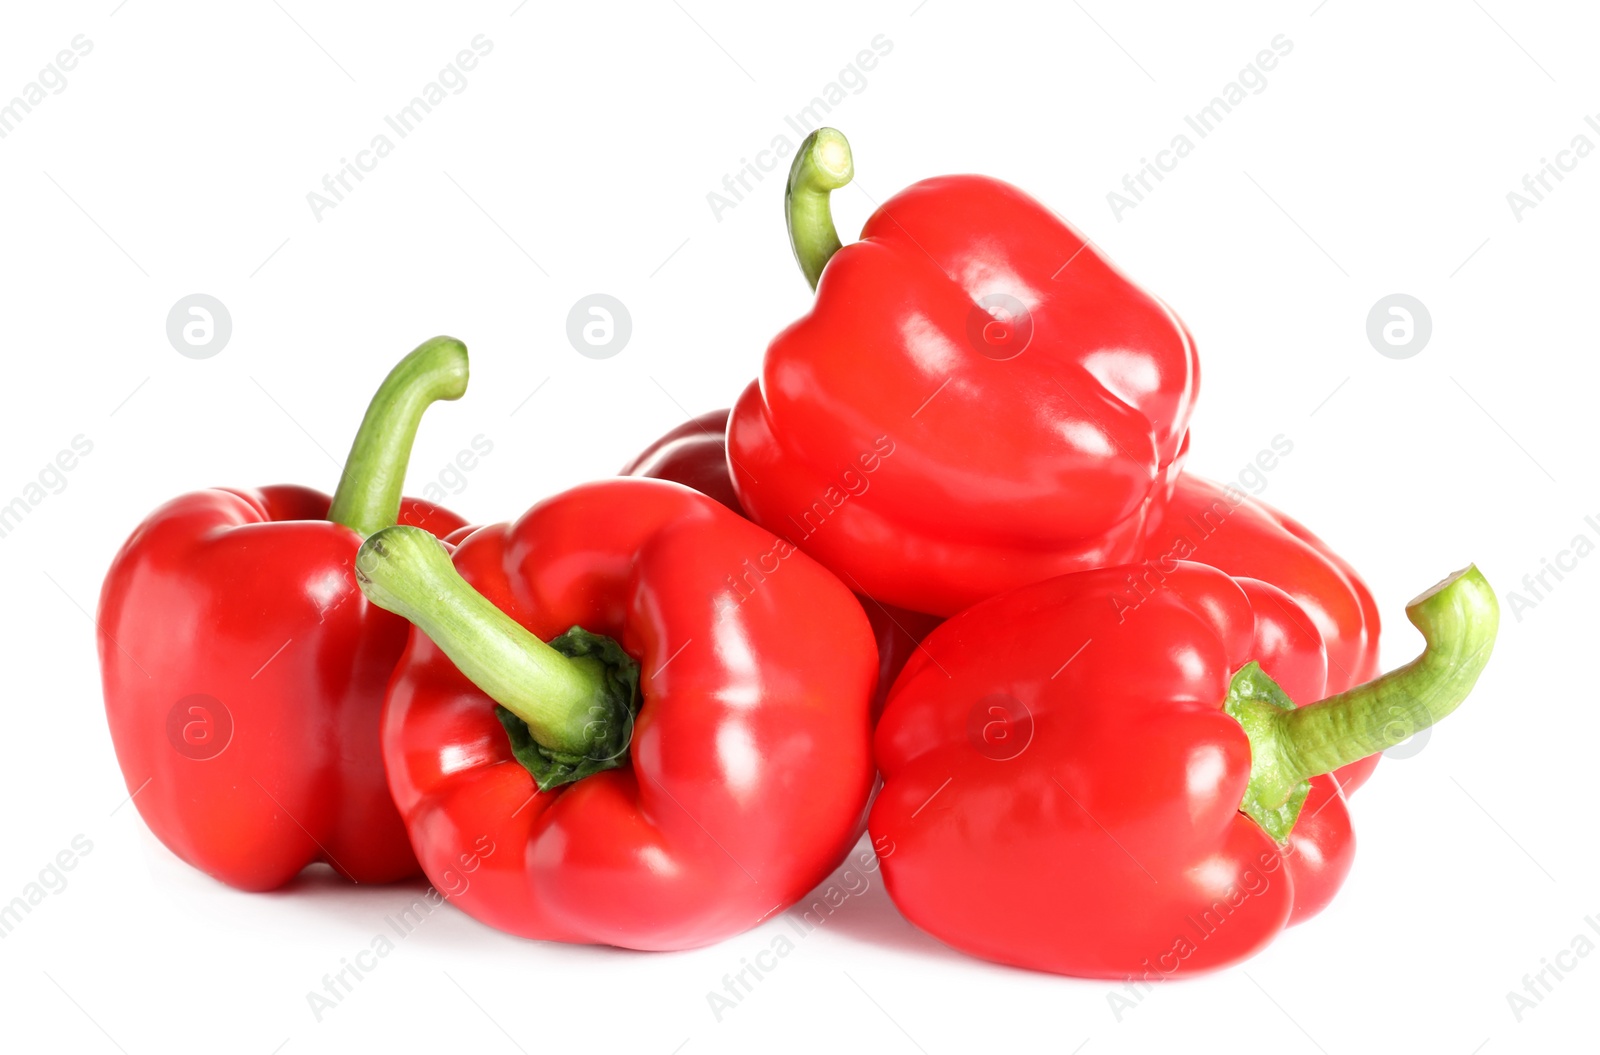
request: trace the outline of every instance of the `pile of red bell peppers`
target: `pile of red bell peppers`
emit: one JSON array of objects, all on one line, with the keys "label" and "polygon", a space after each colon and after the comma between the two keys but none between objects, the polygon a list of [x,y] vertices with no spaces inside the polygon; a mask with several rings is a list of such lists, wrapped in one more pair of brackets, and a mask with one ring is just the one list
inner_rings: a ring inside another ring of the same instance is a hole
[{"label": "pile of red bell peppers", "polygon": [[1370,776],[1380,752],[1448,715],[1471,691],[1492,650],[1499,615],[1492,590],[1473,566],[1444,579],[1406,609],[1425,642],[1417,660],[1379,676],[1377,605],[1353,569],[1295,520],[1183,469],[1199,373],[1194,341],[1174,311],[1120,274],[1087,239],[1017,188],[980,175],[925,179],[884,202],[850,246],[837,238],[828,197],[852,178],[851,151],[838,131],[820,129],[798,151],[784,197],[793,251],[816,296],[813,310],[778,334],[734,409],[702,415],[651,444],[622,474],[543,499],[514,521],[478,528],[400,492],[413,440],[427,406],[465,394],[469,361],[460,341],[436,337],[402,359],[371,400],[333,496],[299,486],[207,490],[173,499],[138,527],[115,558],[100,597],[99,650],[111,736],[129,789],[148,826],[178,857],[241,891],[274,890],[317,861],[358,884],[476,871],[453,903],[484,922],[524,937],[662,951],[705,945],[748,929],[806,896],[870,828],[892,899],[910,921],[955,948],[1005,963],[1083,977],[1167,976],[1234,964],[1330,903],[1355,852],[1346,797]]}]

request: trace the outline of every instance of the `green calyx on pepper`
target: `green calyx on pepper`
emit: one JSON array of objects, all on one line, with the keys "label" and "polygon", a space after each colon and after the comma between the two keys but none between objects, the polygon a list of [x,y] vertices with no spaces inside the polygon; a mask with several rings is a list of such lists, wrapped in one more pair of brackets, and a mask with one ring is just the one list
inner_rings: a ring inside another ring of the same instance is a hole
[{"label": "green calyx on pepper", "polygon": [[456,570],[445,547],[428,532],[395,525],[378,532],[364,542],[355,561],[360,588],[373,603],[410,621],[436,644],[464,674],[499,705],[496,712],[506,730],[518,761],[532,774],[543,792],[625,764],[639,702],[639,666],[614,640],[576,627],[546,644],[468,585]]},{"label": "green calyx on pepper", "polygon": [[1407,616],[1425,637],[1425,651],[1410,663],[1376,679],[1310,705],[1297,708],[1255,661],[1244,665],[1232,679],[1224,709],[1240,723],[1250,741],[1252,756],[1249,784],[1240,808],[1280,844],[1289,837],[1309,790],[1308,780],[1398,744],[1449,715],[1466,699],[1491,656],[1498,626],[1499,608],[1491,587],[1475,566],[1469,565],[1420,595],[1407,606]]}]

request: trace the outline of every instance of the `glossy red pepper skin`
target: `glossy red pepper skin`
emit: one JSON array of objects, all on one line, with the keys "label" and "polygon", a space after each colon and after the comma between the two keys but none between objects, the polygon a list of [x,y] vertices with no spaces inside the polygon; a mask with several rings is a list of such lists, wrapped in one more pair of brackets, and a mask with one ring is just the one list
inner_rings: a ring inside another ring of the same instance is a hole
[{"label": "glossy red pepper skin", "polygon": [[[745,513],[734,490],[728,466],[725,435],[730,411],[715,409],[690,420],[663,435],[620,471],[620,475],[656,478],[681,483],[711,497],[743,517]],[[880,665],[877,691],[874,696],[873,717],[876,721],[891,685],[919,643],[941,621],[940,617],[898,608],[858,595],[872,628],[877,645]]]},{"label": "glossy red pepper skin", "polygon": [[726,455],[726,433],[729,410],[723,409],[706,412],[689,420],[662,435],[619,471],[619,475],[664,479],[682,484],[710,497],[742,516],[746,515],[734,490]]},{"label": "glossy red pepper skin", "polygon": [[[389,882],[417,874],[420,869],[388,792],[378,738],[384,690],[409,636],[407,622],[366,602],[352,575],[360,534],[326,519],[330,496],[299,486],[271,486],[253,490],[206,490],[181,496],[156,510],[123,545],[105,579],[100,601],[98,644],[110,733],[133,802],[154,834],[177,856],[230,886],[251,892],[276,889],[319,860],[359,883]],[[464,524],[456,515],[424,501],[406,499],[399,521],[442,535]]]},{"label": "glossy red pepper skin", "polygon": [[[452,902],[483,922],[524,937],[645,949],[689,949],[741,932],[803,896],[837,864],[857,837],[873,780],[868,713],[878,661],[861,607],[837,579],[771,534],[688,488],[659,481],[623,478],[581,486],[540,503],[515,522],[474,530],[453,552],[455,567],[469,584],[538,637],[548,640],[576,625],[613,638],[640,663],[642,700],[627,764],[543,793],[516,759],[490,699],[472,684],[428,637],[416,631],[392,683],[384,718],[384,747],[391,787],[427,875],[442,889],[456,888],[465,858],[482,862]],[[778,570],[746,594],[729,584],[730,573],[774,548],[788,552]]]},{"label": "glossy red pepper skin", "polygon": [[1111,568],[1052,579],[992,599],[951,619],[929,636],[893,688],[874,743],[885,782],[869,821],[891,896],[908,919],[949,945],[998,962],[1081,977],[1150,979],[1222,967],[1256,953],[1287,925],[1305,919],[1327,904],[1348,872],[1355,846],[1343,797],[1330,777],[1318,777],[1285,850],[1239,809],[1249,777],[1251,746],[1240,724],[1222,709],[1233,673],[1253,658],[1299,703],[1318,701],[1325,689],[1326,661],[1321,639],[1289,596],[1271,585],[1178,561],[1161,588],[1119,623],[1115,603],[1130,569]]},{"label": "glossy red pepper skin", "polygon": [[[1171,556],[1207,564],[1234,576],[1245,576],[1270,582],[1289,594],[1324,641],[1328,658],[1327,694],[1339,693],[1379,676],[1379,610],[1371,593],[1354,569],[1311,532],[1290,517],[1238,491],[1187,473],[1181,476],[1166,509],[1147,534],[1144,564]],[[1343,767],[1335,775],[1347,795],[1368,779],[1382,756],[1374,755]]]},{"label": "glossy red pepper skin", "polygon": [[1137,560],[1147,515],[1163,501],[1179,469],[1199,380],[1193,339],[1170,309],[1129,282],[1082,236],[1015,187],[981,176],[952,176],[920,181],[883,204],[866,223],[859,241],[839,249],[823,269],[813,310],[772,340],[759,380],[743,392],[728,429],[729,458],[739,499],[753,519],[794,541],[862,593],[910,610],[949,615],[998,592],[1066,572]]}]

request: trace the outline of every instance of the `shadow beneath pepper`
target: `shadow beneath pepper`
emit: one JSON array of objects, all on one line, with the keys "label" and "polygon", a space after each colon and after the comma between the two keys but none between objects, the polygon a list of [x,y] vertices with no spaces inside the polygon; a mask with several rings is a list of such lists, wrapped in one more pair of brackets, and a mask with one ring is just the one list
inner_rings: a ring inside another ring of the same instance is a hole
[{"label": "shadow beneath pepper", "polygon": [[845,863],[811,892],[782,915],[786,933],[808,937],[821,931],[863,944],[969,964],[982,963],[952,949],[915,927],[901,915],[886,891],[879,861],[865,836],[851,852]]},{"label": "shadow beneath pepper", "polygon": [[369,943],[385,940],[395,945],[404,943],[435,948],[474,949],[491,940],[510,946],[524,945],[524,940],[489,927],[453,906],[422,876],[386,884],[353,884],[322,863],[308,867],[284,887],[260,896],[293,900],[298,911],[317,917],[327,931],[348,933]]},{"label": "shadow beneath pepper", "polygon": [[[423,876],[386,884],[352,884],[325,865],[315,863],[281,889],[260,896],[294,899],[300,911],[319,917],[327,931],[352,935],[358,947],[375,949],[385,941],[395,949],[408,947],[433,952],[465,952],[476,958],[509,955],[508,963],[523,963],[530,947],[556,950],[574,964],[595,963],[613,971],[642,956],[637,951],[602,945],[585,945],[526,938],[504,932],[472,917],[445,897]],[[675,953],[649,954],[653,957],[679,955]]]},{"label": "shadow beneath pepper", "polygon": [[[606,946],[537,941],[511,935],[484,924],[449,903],[423,876],[384,885],[353,885],[324,864],[312,865],[279,890],[247,897],[292,900],[298,911],[317,918],[322,932],[349,934],[363,948],[379,940],[438,951],[465,951],[480,955],[503,949],[514,955],[532,945],[562,949],[562,955],[580,961],[616,965],[641,956],[638,952]],[[914,927],[899,912],[886,892],[878,860],[865,836],[842,865],[801,900],[747,934],[761,934],[769,941],[781,934],[798,947],[817,934],[830,934],[850,942],[976,967],[999,967],[960,953]],[[693,954],[694,949],[681,953],[650,954],[648,958]]]}]

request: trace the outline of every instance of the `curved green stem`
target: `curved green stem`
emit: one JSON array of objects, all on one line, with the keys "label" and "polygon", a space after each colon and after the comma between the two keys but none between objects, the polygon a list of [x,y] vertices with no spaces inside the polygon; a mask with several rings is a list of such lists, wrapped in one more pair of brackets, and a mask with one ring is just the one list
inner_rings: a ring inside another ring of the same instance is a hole
[{"label": "curved green stem", "polygon": [[425,342],[400,361],[384,380],[369,405],[348,456],[326,519],[348,526],[364,536],[396,522],[406,470],[420,419],[434,401],[459,399],[465,392],[469,375],[466,345],[453,338],[440,336]]},{"label": "curved green stem", "polygon": [[[1251,777],[1243,808],[1280,840],[1292,827],[1307,780],[1396,745],[1446,717],[1466,699],[1492,654],[1500,613],[1492,588],[1475,566],[1467,566],[1421,595],[1407,606],[1407,616],[1423,635],[1426,648],[1415,660],[1372,681],[1305,707],[1295,708],[1254,662],[1236,674],[1226,706],[1246,730],[1252,749]],[[1274,815],[1265,822],[1258,811]]]},{"label": "curved green stem", "polygon": [[501,715],[519,761],[533,773],[542,791],[624,763],[637,707],[638,666],[612,640],[574,628],[547,645],[469,585],[456,570],[443,544],[420,527],[389,526],[366,539],[356,557],[356,577],[364,594],[374,604],[409,620],[438,646],[472,682],[509,713]]},{"label": "curved green stem", "polygon": [[802,143],[790,171],[785,197],[785,208],[790,241],[796,258],[809,284],[815,290],[827,261],[842,247],[831,214],[829,193],[848,184],[853,175],[853,161],[848,143],[840,131],[825,127],[812,133]]}]

